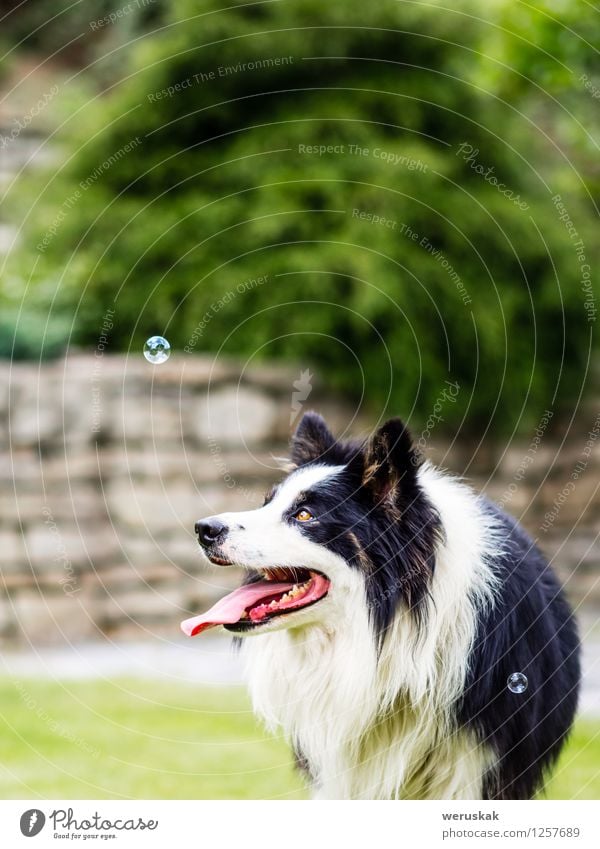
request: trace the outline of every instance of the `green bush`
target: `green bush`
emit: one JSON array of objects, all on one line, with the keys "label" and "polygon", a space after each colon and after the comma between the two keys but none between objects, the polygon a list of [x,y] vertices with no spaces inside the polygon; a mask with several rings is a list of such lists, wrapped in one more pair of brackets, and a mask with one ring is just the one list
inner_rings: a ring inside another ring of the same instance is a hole
[{"label": "green bush", "polygon": [[46,312],[38,310],[24,309],[18,310],[14,309],[3,309],[0,315],[0,358],[16,360],[28,360],[53,357],[64,353],[65,347],[65,342],[69,332],[68,318],[58,315],[50,315]]},{"label": "green bush", "polygon": [[[342,1],[300,0],[250,5],[236,2],[224,11],[212,0],[199,13],[195,0],[178,0],[170,6],[168,25],[129,47],[130,76],[109,95],[90,104],[66,129],[74,158],[47,182],[22,191],[23,212],[34,206],[13,279],[28,279],[35,258],[32,282],[73,325],[72,342],[94,345],[107,307],[115,308],[112,348],[139,350],[145,337],[161,331],[176,349],[292,359],[313,368],[333,387],[365,398],[370,407],[426,418],[450,379],[462,387],[455,402],[444,406],[445,421],[504,430],[538,420],[542,408],[567,405],[579,392],[589,353],[590,327],[578,256],[551,197],[559,192],[583,242],[588,263],[597,258],[592,184],[586,186],[577,171],[591,161],[590,141],[574,119],[596,102],[574,79],[589,62],[589,47],[564,25],[585,27],[585,5],[548,17],[543,7],[524,16],[513,4],[495,4],[482,22],[480,4],[458,2],[453,9],[385,0],[352,8]],[[263,276],[269,280],[238,293],[241,282]],[[324,146],[323,154],[307,152],[307,146]]]}]

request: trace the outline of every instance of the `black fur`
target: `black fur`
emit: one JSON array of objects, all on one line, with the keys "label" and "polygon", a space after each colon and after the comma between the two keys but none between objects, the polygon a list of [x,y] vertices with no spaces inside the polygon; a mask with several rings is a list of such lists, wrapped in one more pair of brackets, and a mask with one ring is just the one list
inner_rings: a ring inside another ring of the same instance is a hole
[{"label": "black fur", "polygon": [[398,419],[388,421],[366,442],[337,443],[322,418],[314,413],[306,413],[292,441],[292,458],[296,464],[327,463],[346,467],[335,479],[334,487],[319,485],[313,490],[302,493],[289,511],[290,518],[301,504],[320,518],[299,527],[310,538],[344,558],[347,562],[366,573],[367,601],[380,645],[401,602],[423,620],[424,604],[434,567],[435,549],[442,532],[437,514],[423,493],[417,479],[419,461],[407,429]]},{"label": "black fur", "polygon": [[[576,710],[580,680],[579,643],[575,621],[552,569],[523,529],[512,519],[490,504],[489,508],[506,530],[506,553],[493,564],[502,582],[495,607],[481,616],[463,699],[458,712],[459,722],[474,729],[481,740],[491,744],[498,757],[497,767],[488,775],[485,785],[486,799],[528,799],[542,783],[544,775],[556,760],[571,726]],[[528,678],[528,687],[524,694],[513,694],[506,685],[508,676],[515,672],[522,672]]]}]

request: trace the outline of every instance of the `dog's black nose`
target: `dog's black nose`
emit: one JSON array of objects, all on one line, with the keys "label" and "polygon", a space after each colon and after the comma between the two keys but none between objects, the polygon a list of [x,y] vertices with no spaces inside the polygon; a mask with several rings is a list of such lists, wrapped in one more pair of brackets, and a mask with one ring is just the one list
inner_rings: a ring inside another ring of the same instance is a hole
[{"label": "dog's black nose", "polygon": [[195,530],[198,535],[199,541],[202,546],[207,547],[211,546],[220,538],[226,534],[227,526],[221,520],[216,517],[211,517],[198,521],[195,525]]}]

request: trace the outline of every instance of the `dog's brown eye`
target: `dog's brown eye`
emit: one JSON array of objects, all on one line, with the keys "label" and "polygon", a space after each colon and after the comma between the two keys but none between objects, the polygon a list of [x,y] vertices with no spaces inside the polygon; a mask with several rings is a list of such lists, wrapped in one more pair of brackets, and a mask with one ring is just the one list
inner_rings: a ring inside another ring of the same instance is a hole
[{"label": "dog's brown eye", "polygon": [[298,521],[302,522],[306,522],[312,519],[313,515],[306,509],[302,508],[293,516]]}]

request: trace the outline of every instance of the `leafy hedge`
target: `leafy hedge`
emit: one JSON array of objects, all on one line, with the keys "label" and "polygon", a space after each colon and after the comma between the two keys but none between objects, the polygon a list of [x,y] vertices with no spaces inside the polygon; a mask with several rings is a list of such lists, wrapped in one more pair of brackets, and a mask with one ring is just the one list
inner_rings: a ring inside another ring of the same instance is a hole
[{"label": "leafy hedge", "polygon": [[168,25],[129,46],[129,76],[108,94],[94,101],[65,128],[74,157],[45,183],[23,189],[22,202],[29,221],[22,251],[10,273],[13,293],[31,272],[36,299],[73,323],[70,343],[95,345],[106,308],[115,307],[112,349],[140,349],[145,337],[162,332],[183,357],[204,349],[248,356],[291,358],[315,369],[331,386],[366,398],[367,404],[426,419],[450,380],[461,387],[455,402],[445,404],[443,419],[504,429],[536,421],[545,407],[568,404],[579,392],[589,353],[591,323],[574,244],[552,198],[559,192],[591,262],[597,259],[593,198],[597,191],[597,170],[587,169],[595,151],[581,123],[597,103],[577,78],[591,63],[593,51],[567,26],[585,30],[585,4],[549,17],[544,8],[523,11],[519,4],[495,4],[483,22],[481,4],[459,2],[452,9],[386,0],[354,7],[341,0],[308,0],[230,5],[179,0],[170,5]]}]

